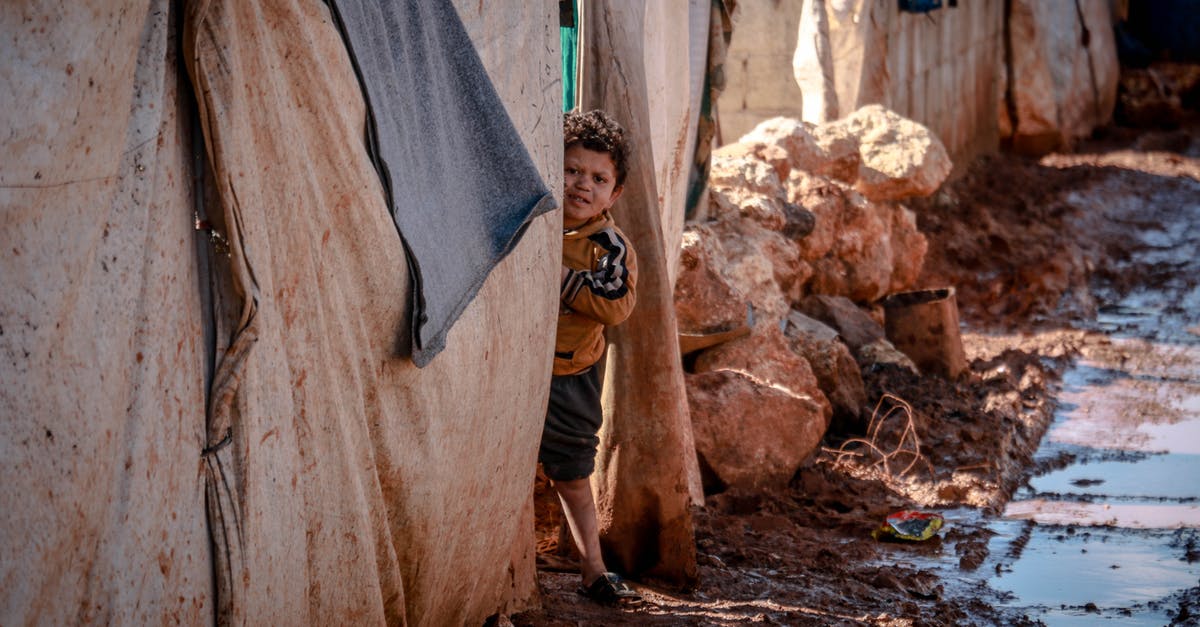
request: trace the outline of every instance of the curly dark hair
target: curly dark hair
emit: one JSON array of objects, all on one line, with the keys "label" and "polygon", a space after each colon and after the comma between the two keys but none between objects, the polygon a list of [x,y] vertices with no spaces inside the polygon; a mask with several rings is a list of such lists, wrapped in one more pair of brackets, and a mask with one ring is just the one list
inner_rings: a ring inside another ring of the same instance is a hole
[{"label": "curly dark hair", "polygon": [[616,168],[616,186],[622,186],[625,180],[628,168],[627,160],[629,149],[624,130],[618,123],[600,109],[586,112],[571,111],[565,114],[563,123],[564,141],[564,149],[578,143],[586,149],[609,154]]}]

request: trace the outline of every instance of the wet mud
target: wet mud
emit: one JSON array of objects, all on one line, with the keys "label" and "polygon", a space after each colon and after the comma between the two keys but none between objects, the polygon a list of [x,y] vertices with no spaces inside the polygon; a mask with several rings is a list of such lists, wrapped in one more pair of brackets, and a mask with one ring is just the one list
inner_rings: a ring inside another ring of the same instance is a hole
[{"label": "wet mud", "polygon": [[[930,245],[922,287],[956,285],[970,369],[954,382],[881,366],[863,372],[881,429],[866,447],[867,433],[830,433],[784,492],[711,494],[695,515],[701,584],[685,594],[641,581],[646,602],[634,608],[601,608],[574,594],[579,580],[557,547],[552,512],[540,511],[543,608],[510,617],[516,625],[724,625],[750,623],[794,625],[950,625],[1197,624],[1200,599],[1197,524],[1185,514],[1198,506],[1195,474],[1200,318],[1197,230],[1200,220],[1200,126],[1194,120],[1172,130],[1105,129],[1073,153],[1032,160],[1006,155],[987,156],[933,197],[913,204]],[[947,524],[934,539],[919,543],[879,542],[869,536],[888,514],[901,508],[938,511]]]},{"label": "wet mud", "polygon": [[[1034,522],[1021,557],[1004,566],[989,583],[1009,596],[1003,604],[1051,625],[1143,625],[1196,624],[1194,599],[1200,576],[1194,548],[1200,535],[1200,343],[1195,330],[1200,318],[1200,185],[1193,172],[1150,189],[1129,186],[1127,174],[1067,193],[1068,200],[1084,210],[1075,220],[1098,232],[1108,231],[1117,254],[1093,276],[1089,285],[1097,315],[1077,323],[1090,331],[1077,359],[1063,375],[1056,417],[1035,459],[1036,472],[1007,505],[1003,520],[991,524],[997,531],[1023,520]],[[1194,163],[1200,153],[1196,140],[1172,143],[1183,152],[1169,163],[1174,169]],[[1102,157],[1102,161],[1138,165],[1123,155]],[[1078,159],[1063,157],[1050,163],[1073,163]]]}]

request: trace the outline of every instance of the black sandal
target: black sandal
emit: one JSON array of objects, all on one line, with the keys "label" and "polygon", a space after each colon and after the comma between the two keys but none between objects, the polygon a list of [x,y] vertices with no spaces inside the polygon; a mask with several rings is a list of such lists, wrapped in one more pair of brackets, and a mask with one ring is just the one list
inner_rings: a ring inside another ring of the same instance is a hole
[{"label": "black sandal", "polygon": [[625,582],[618,574],[607,572],[599,576],[588,587],[581,586],[576,592],[602,605],[617,605],[623,603],[634,604],[642,602],[642,596]]}]

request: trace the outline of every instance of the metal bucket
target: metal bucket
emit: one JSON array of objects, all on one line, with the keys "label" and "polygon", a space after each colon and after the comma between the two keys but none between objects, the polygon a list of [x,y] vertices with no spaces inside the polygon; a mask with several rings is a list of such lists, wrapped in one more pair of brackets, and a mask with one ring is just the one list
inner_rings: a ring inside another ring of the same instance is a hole
[{"label": "metal bucket", "polygon": [[960,334],[958,313],[954,287],[946,287],[893,294],[883,300],[886,336],[899,350],[912,359],[921,372],[939,375],[953,380],[965,370],[967,365]]}]

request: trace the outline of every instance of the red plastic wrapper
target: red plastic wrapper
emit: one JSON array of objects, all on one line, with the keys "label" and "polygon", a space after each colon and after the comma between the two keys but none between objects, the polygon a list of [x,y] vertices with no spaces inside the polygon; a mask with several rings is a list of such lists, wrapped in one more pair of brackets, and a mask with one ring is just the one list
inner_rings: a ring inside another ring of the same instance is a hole
[{"label": "red plastic wrapper", "polygon": [[900,511],[891,514],[887,517],[885,523],[871,534],[874,539],[879,540],[923,541],[935,536],[945,523],[943,516],[937,513],[913,511]]}]

